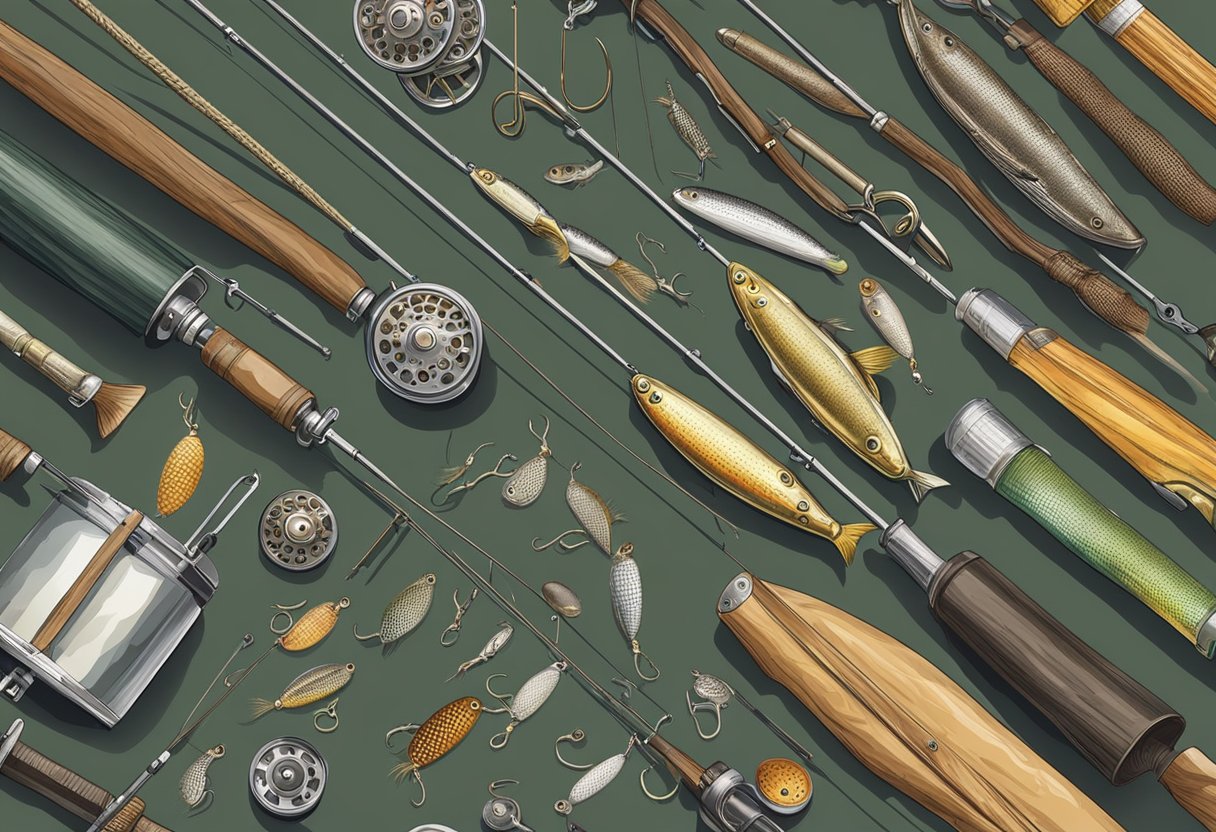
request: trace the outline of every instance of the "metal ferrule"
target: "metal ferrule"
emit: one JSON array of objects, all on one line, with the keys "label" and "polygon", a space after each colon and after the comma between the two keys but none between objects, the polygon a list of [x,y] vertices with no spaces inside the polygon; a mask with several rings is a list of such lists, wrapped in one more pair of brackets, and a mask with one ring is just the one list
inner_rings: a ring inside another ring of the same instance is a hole
[{"label": "metal ferrule", "polygon": [[209,284],[204,272],[196,266],[188,270],[172,285],[147,323],[144,334],[151,343],[160,343],[172,339],[179,340],[189,345],[202,347],[197,341],[199,333],[210,325],[210,318],[199,308],[198,303],[207,292]]},{"label": "metal ferrule", "polygon": [[926,591],[937,572],[947,563],[900,518],[885,530],[880,540],[880,544],[895,561]]},{"label": "metal ferrule", "polygon": [[1036,324],[1008,301],[991,289],[970,289],[959,298],[955,312],[956,319],[964,323],[1007,360],[1014,347],[1028,331],[1036,328]]},{"label": "metal ferrule", "polygon": [[947,426],[945,433],[945,444],[958,461],[975,475],[986,481],[994,488],[1008,465],[1021,452],[1034,444],[986,398],[976,398],[966,403]]},{"label": "metal ferrule", "polygon": [[93,374],[86,374],[75,388],[68,393],[70,402],[73,406],[80,407],[88,403],[96,394],[101,388],[103,381],[100,377]]},{"label": "metal ferrule", "polygon": [[1203,622],[1196,636],[1196,648],[1209,659],[1212,659],[1216,653],[1216,611]]},{"label": "metal ferrule", "polygon": [[1140,0],[1124,0],[1099,20],[1095,21],[1097,26],[1109,35],[1116,38],[1136,20],[1145,9]]},{"label": "metal ferrule", "polygon": [[366,313],[368,309],[376,298],[375,293],[369,288],[365,287],[359,291],[349,304],[345,314],[348,319],[352,321],[360,321]]}]

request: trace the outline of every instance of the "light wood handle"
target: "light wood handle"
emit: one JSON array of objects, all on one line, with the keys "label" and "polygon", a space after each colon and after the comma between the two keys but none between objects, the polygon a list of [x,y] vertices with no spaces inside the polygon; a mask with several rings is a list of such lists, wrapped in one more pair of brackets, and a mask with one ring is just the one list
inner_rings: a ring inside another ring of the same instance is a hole
[{"label": "light wood handle", "polygon": [[32,40],[0,20],[0,77],[77,133],[183,205],[296,278],[302,284],[343,313],[366,284],[350,265],[294,224],[192,154],[140,114]]},{"label": "light wood handle", "polygon": [[0,481],[6,480],[21,466],[32,451],[30,446],[0,428]]},{"label": "light wood handle", "polygon": [[288,430],[294,430],[297,415],[307,403],[315,398],[311,392],[297,382],[272,362],[223,329],[217,329],[207,342],[202,351],[202,360],[205,366],[231,385],[277,423]]},{"label": "light wood handle", "polygon": [[1177,802],[1209,830],[1216,830],[1216,764],[1198,748],[1192,747],[1180,753],[1163,772],[1159,779]]},{"label": "light wood handle", "polygon": [[1119,43],[1209,120],[1216,122],[1216,68],[1152,12],[1145,8],[1116,38]]},{"label": "light wood handle", "polygon": [[77,365],[53,349],[44,342],[34,337],[11,317],[0,310],[0,343],[53,382],[60,389],[70,394],[77,392],[89,374]]}]

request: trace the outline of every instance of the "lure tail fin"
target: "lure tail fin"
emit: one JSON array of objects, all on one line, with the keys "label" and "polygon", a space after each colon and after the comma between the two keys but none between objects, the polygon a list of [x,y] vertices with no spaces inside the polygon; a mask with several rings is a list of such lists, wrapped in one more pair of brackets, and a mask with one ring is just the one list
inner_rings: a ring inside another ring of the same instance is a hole
[{"label": "lure tail fin", "polygon": [[104,439],[117,429],[146,393],[145,386],[107,383],[102,383],[101,387],[91,400],[95,406],[99,436]]},{"label": "lure tail fin", "polygon": [[876,375],[888,369],[894,362],[900,358],[899,354],[888,346],[880,345],[852,352],[850,356],[859,369],[867,375]]},{"label": "lure tail fin", "polygon": [[951,485],[948,481],[927,472],[912,471],[908,479],[909,485],[916,500],[919,504],[932,489]]},{"label": "lure tail fin", "polygon": [[840,534],[832,541],[845,561],[846,566],[851,565],[859,542],[865,535],[877,529],[875,525],[868,523],[857,523],[842,526]]},{"label": "lure tail fin", "polygon": [[560,263],[565,263],[570,257],[570,248],[568,240],[556,221],[552,217],[541,216],[529,228],[534,234],[543,239],[551,245]]},{"label": "lure tail fin", "polygon": [[618,259],[608,268],[616,277],[625,290],[640,303],[648,303],[658,288],[657,281],[652,277],[624,259]]},{"label": "lure tail fin", "polygon": [[254,698],[252,701],[252,715],[253,719],[257,719],[274,710],[275,710],[275,702],[260,698]]},{"label": "lure tail fin", "polygon": [[840,257],[834,255],[823,262],[823,268],[832,274],[837,276],[845,274],[849,267],[847,261]]}]

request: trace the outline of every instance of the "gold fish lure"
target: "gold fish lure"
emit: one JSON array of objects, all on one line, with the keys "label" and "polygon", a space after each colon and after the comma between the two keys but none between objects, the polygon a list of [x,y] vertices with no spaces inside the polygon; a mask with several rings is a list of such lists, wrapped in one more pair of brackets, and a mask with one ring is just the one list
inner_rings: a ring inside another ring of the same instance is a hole
[{"label": "gold fish lure", "polygon": [[330,696],[345,687],[354,675],[355,667],[354,663],[320,665],[305,672],[292,681],[278,698],[274,702],[257,697],[253,701],[253,718],[257,719],[273,710],[292,709],[307,706]]},{"label": "gold fish lure", "polygon": [[524,225],[534,234],[547,242],[553,247],[560,263],[565,262],[570,257],[570,245],[556,220],[539,202],[518,185],[486,168],[477,168],[470,173],[471,178],[484,194]]},{"label": "gold fish lure", "polygon": [[[313,607],[281,633],[277,641],[282,648],[290,652],[296,652],[308,649],[321,642],[335,627],[341,611],[350,606],[350,598],[344,597],[335,602],[326,602]],[[286,610],[281,609],[274,615],[289,615]]]},{"label": "gold fish lure", "polygon": [[434,713],[420,725],[413,723],[396,727],[387,732],[385,739],[386,746],[391,748],[391,738],[398,733],[405,732],[414,734],[406,750],[408,762],[400,763],[392,769],[391,774],[399,783],[411,775],[422,790],[418,802],[410,801],[416,808],[424,804],[426,797],[426,789],[420,775],[420,770],[436,762],[456,747],[470,732],[477,722],[483,710],[482,703],[475,697],[466,697],[453,701]]}]

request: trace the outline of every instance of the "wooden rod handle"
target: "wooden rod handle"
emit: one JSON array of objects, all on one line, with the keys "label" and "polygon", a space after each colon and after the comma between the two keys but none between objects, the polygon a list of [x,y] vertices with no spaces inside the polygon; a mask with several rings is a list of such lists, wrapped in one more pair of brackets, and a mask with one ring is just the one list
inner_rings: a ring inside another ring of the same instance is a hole
[{"label": "wooden rod handle", "polygon": [[235,336],[222,329],[217,329],[207,342],[202,351],[202,360],[205,366],[233,387],[281,426],[292,431],[300,411],[315,398],[311,392],[292,378],[271,361],[255,351]]},{"label": "wooden rod handle", "polygon": [[699,795],[702,790],[701,777],[706,770],[686,753],[666,740],[661,735],[656,734],[648,740],[647,745],[664,759],[673,775],[679,777],[686,787],[695,794]]},{"label": "wooden rod handle", "polygon": [[1192,747],[1180,753],[1163,772],[1159,780],[1179,804],[1204,825],[1207,830],[1216,830],[1216,764],[1198,748]]},{"label": "wooden rod handle", "polygon": [[0,428],[0,481],[6,480],[21,466],[32,451],[30,446]]},{"label": "wooden rod handle", "polygon": [[183,205],[296,278],[303,285],[343,312],[367,285],[353,267],[286,218],[193,155],[140,114],[32,40],[0,20],[0,76],[65,125]]},{"label": "wooden rod handle", "polygon": [[63,391],[72,394],[77,392],[89,374],[77,365],[34,336],[17,322],[0,310],[0,343],[50,380]]}]

